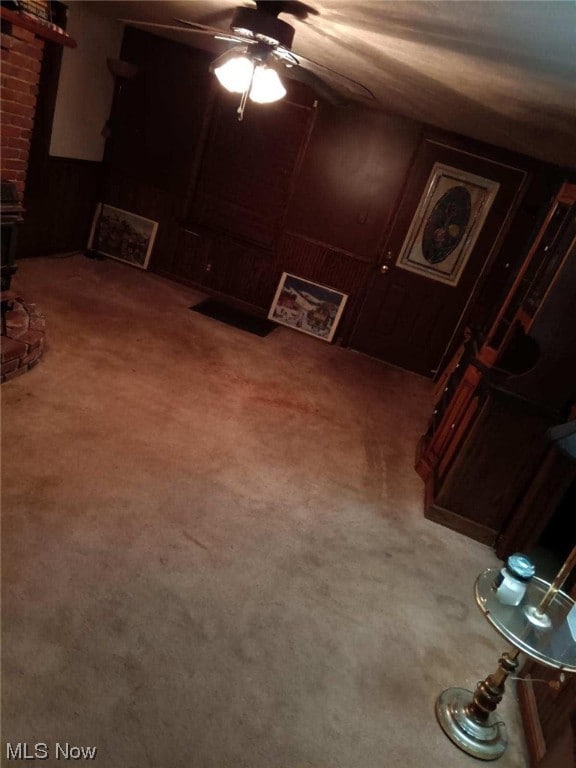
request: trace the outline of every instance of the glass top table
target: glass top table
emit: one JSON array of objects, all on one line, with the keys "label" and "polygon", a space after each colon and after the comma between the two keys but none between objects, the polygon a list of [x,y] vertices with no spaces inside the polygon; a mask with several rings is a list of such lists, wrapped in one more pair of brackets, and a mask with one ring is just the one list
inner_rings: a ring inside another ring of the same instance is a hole
[{"label": "glass top table", "polygon": [[497,670],[479,682],[474,692],[461,688],[448,688],[436,700],[436,715],[440,725],[450,740],[466,753],[483,760],[496,760],[504,753],[508,740],[506,727],[496,709],[505,692],[505,681],[519,666],[518,656],[523,652],[543,664],[563,672],[576,672],[576,643],[571,634],[566,617],[575,603],[569,596],[558,590],[543,613],[538,610],[551,585],[535,576],[528,585],[524,598],[518,606],[506,606],[499,601],[493,586],[500,569],[491,568],[480,574],[476,580],[474,589],[477,604],[488,622],[513,646],[512,650],[502,653]]},{"label": "glass top table", "polygon": [[475,597],[478,605],[487,620],[504,638],[521,651],[544,665],[567,672],[576,672],[576,643],[573,639],[566,621],[566,616],[575,603],[569,596],[559,590],[546,610],[550,626],[542,627],[530,620],[526,612],[528,606],[537,607],[550,586],[545,580],[535,577],[528,583],[526,593],[519,606],[508,606],[501,603],[492,587],[500,569],[488,569],[479,575],[475,584]]}]

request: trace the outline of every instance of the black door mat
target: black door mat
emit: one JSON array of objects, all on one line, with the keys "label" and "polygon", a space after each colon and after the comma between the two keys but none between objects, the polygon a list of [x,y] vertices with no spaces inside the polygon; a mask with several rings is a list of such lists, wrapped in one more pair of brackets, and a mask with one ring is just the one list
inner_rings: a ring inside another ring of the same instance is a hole
[{"label": "black door mat", "polygon": [[229,325],[256,335],[262,337],[266,336],[278,326],[276,324],[266,319],[253,316],[234,307],[213,299],[206,299],[198,304],[190,306],[190,309]]}]

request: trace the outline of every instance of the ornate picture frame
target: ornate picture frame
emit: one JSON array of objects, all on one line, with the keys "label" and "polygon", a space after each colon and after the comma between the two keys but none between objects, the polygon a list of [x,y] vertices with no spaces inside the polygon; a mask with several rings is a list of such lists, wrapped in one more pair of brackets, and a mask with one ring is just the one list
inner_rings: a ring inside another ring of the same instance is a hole
[{"label": "ornate picture frame", "polygon": [[499,182],[440,163],[435,163],[432,169],[396,263],[398,267],[454,287],[458,284],[500,186]]}]

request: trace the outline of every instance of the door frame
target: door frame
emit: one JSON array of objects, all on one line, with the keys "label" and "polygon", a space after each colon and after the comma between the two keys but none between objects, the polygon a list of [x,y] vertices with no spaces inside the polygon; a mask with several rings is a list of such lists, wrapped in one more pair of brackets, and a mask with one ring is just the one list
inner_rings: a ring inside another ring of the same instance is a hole
[{"label": "door frame", "polygon": [[404,204],[410,192],[410,180],[419,159],[426,151],[427,147],[436,146],[440,149],[450,151],[454,154],[453,165],[458,168],[458,157],[463,155],[496,165],[519,174],[518,186],[506,213],[499,227],[486,259],[477,276],[451,335],[434,371],[433,380],[437,379],[446,362],[454,352],[477,297],[500,251],[503,241],[520,206],[532,177],[532,173],[529,169],[530,160],[496,148],[484,147],[462,137],[452,137],[441,132],[424,134],[414,154],[392,215],[380,241],[377,251],[377,256],[358,302],[358,308],[354,322],[348,330],[344,342],[345,346],[350,346],[355,334],[372,285],[382,265],[386,263],[386,255],[388,246]]}]

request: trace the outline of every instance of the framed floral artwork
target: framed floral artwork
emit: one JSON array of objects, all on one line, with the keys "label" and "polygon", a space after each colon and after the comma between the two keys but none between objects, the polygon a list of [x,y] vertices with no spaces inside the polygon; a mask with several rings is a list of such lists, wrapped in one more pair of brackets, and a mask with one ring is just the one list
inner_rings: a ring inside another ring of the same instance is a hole
[{"label": "framed floral artwork", "polygon": [[496,181],[435,162],[395,265],[401,268],[419,274],[454,287],[458,284],[500,185]]}]

